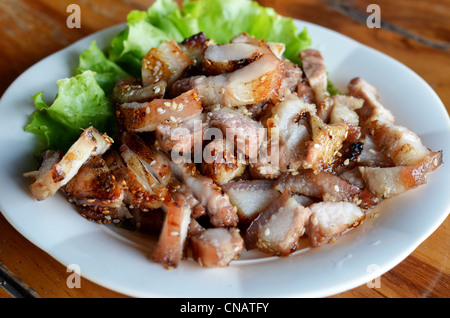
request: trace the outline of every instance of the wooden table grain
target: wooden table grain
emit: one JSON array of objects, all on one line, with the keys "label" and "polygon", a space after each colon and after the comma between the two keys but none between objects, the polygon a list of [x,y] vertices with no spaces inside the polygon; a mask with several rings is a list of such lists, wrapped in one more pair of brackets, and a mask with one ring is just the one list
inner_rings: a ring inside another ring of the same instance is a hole
[{"label": "wooden table grain", "polygon": [[[439,95],[449,112],[450,106],[450,6],[449,0],[393,0],[258,0],[263,5],[272,7],[280,14],[310,22],[332,29],[387,54],[403,63],[420,75]],[[127,0],[117,1],[95,0],[1,0],[0,5],[0,56],[0,95],[4,92],[14,79],[29,67],[43,58],[94,32],[126,21],[127,12],[134,9],[145,9],[152,4],[153,0]],[[81,288],[68,288],[67,281],[69,274],[66,268],[30,242],[14,229],[0,214],[0,298],[20,297],[67,298],[125,298],[128,296],[106,289],[82,277]],[[380,277],[380,288],[374,288],[364,285],[330,297],[339,298],[417,298],[421,297],[446,298],[450,296],[449,261],[450,225],[448,217],[442,225],[407,258],[391,270]],[[79,4],[81,9],[81,28],[68,28],[66,22],[69,15],[66,8],[73,3]],[[379,6],[381,14],[381,28],[369,28],[366,23],[369,16],[368,5],[374,3]]]}]

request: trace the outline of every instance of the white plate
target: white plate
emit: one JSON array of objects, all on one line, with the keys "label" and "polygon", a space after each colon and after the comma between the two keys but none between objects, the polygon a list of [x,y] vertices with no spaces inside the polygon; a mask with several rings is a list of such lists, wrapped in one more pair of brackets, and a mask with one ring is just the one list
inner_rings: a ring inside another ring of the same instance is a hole
[{"label": "white plate", "polygon": [[[285,258],[244,255],[244,259],[235,261],[226,269],[204,269],[191,260],[183,261],[177,269],[169,271],[148,260],[149,241],[144,237],[87,221],[59,194],[43,202],[37,202],[30,197],[28,187],[29,181],[22,177],[22,173],[34,169],[36,164],[33,160],[36,140],[32,134],[22,131],[34,109],[30,96],[44,90],[44,98],[51,102],[57,91],[56,80],[72,75],[79,55],[95,39],[102,48],[125,26],[121,25],[94,34],[41,61],[22,74],[6,91],[0,102],[0,189],[0,209],[6,218],[21,234],[64,265],[77,264],[83,276],[94,282],[121,293],[137,297],[325,297],[362,285],[390,270],[417,248],[447,217],[450,205],[450,166],[445,164],[430,175],[428,184],[394,199],[387,200],[378,207],[380,217],[369,219],[356,229],[349,232],[336,243],[315,249],[305,249]],[[427,146],[434,150],[444,150],[444,156],[450,153],[450,125],[448,115],[441,101],[427,83],[405,66],[387,56],[328,29],[304,22],[296,21],[299,28],[307,27],[314,41],[314,46],[322,51],[332,80],[343,90],[353,77],[360,76],[379,88],[382,102],[395,113],[398,122],[417,132]]]}]

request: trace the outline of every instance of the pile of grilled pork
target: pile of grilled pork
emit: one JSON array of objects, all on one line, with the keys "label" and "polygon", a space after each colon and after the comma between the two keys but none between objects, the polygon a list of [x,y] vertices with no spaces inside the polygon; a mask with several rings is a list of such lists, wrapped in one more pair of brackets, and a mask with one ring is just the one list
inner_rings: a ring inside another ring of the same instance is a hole
[{"label": "pile of grilled pork", "polygon": [[183,258],[191,257],[204,267],[225,267],[245,250],[257,249],[271,255],[287,256],[298,248],[299,239],[309,240],[311,246],[316,247],[326,244],[362,222],[371,209],[385,199],[399,195],[426,182],[426,175],[442,164],[442,151],[433,152],[423,145],[419,137],[407,128],[396,124],[393,114],[380,103],[376,88],[361,78],[350,80],[345,94],[330,95],[327,89],[328,78],[324,60],[319,50],[309,49],[300,52],[301,66],[283,58],[284,44],[270,43],[241,33],[227,44],[217,44],[200,33],[180,43],[165,41],[148,52],[142,63],[142,78],[126,78],[117,83],[112,98],[117,111],[117,136],[106,136],[92,127],[86,128],[67,153],[44,151],[39,170],[24,174],[35,179],[30,188],[34,199],[44,200],[60,190],[84,217],[102,223],[117,223],[130,222],[137,230],[155,233],[157,241],[151,258],[167,267],[176,267]]}]

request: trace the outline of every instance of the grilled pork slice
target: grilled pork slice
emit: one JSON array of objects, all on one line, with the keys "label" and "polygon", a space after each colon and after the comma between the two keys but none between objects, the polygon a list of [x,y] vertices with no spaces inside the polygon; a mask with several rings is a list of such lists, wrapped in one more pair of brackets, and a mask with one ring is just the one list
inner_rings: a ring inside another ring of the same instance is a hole
[{"label": "grilled pork slice", "polygon": [[252,36],[245,32],[244,32],[240,34],[231,39],[230,43],[244,43],[260,47],[265,47],[265,46],[269,47],[272,52],[279,58],[282,58],[283,54],[285,50],[285,44],[276,42],[267,42],[263,39],[257,39],[256,37]]},{"label": "grilled pork slice", "polygon": [[203,32],[194,35],[182,41],[179,46],[192,60],[194,65],[199,65],[203,63],[204,56],[204,52],[208,46],[214,44],[214,41],[207,38]]},{"label": "grilled pork slice", "polygon": [[246,43],[239,42],[237,43],[231,43],[219,45],[211,45],[207,47],[204,53],[204,70],[207,75],[216,75],[233,72],[253,62],[269,49],[268,47],[261,47]]},{"label": "grilled pork slice", "polygon": [[138,134],[133,134],[125,133],[122,138],[122,143],[127,147],[135,154],[136,154],[143,164],[148,171],[156,178],[159,183],[165,187],[168,187],[172,181],[173,177],[170,167],[164,155],[152,147],[146,144],[146,143]]},{"label": "grilled pork slice", "polygon": [[189,225],[191,218],[190,219],[191,210],[184,205],[182,201],[178,201],[176,202],[171,202],[167,204],[165,217],[161,232],[157,243],[152,253],[152,258],[155,262],[160,263],[167,268],[177,267],[182,258],[186,243],[186,239]]},{"label": "grilled pork slice", "polygon": [[169,161],[173,173],[175,177],[189,187],[193,194],[206,210],[212,225],[216,227],[233,227],[237,226],[239,220],[236,213],[236,209],[230,202],[228,195],[222,191],[220,187],[212,181],[212,179],[202,175],[198,172],[193,164],[179,164]]},{"label": "grilled pork slice", "polygon": [[351,80],[348,86],[349,95],[359,98],[363,99],[364,101],[363,107],[357,111],[357,112],[360,117],[360,124],[365,126],[370,126],[371,122],[376,120],[387,123],[394,123],[395,119],[391,111],[387,109],[383,106],[379,100],[378,95],[378,90],[363,79],[358,77]]},{"label": "grilled pork slice", "polygon": [[277,181],[275,187],[281,192],[287,189],[294,193],[324,200],[334,202],[342,201],[347,202],[354,202],[363,209],[367,209],[379,204],[379,200],[371,193],[352,184],[348,181],[334,174],[323,171],[316,173],[310,170],[300,170],[293,173],[284,173]]},{"label": "grilled pork slice", "polygon": [[293,198],[287,189],[261,213],[252,222],[246,231],[244,239],[246,248],[251,249],[257,248],[266,253],[277,255],[286,256],[296,250],[298,240],[303,234],[305,230],[305,225],[310,215],[309,209],[302,206]]},{"label": "grilled pork slice", "polygon": [[197,89],[192,89],[171,100],[167,99],[155,99],[148,103],[126,103],[117,106],[118,112],[118,120],[128,132],[150,132],[155,131],[158,125],[163,124],[171,124],[176,125],[183,121],[201,114],[203,109],[199,97]]},{"label": "grilled pork slice", "polygon": [[56,156],[54,155],[47,158],[50,162],[44,162],[41,166],[40,171],[29,173],[25,175],[35,177],[35,182],[29,186],[33,197],[38,200],[43,200],[55,194],[60,188],[68,183],[77,173],[83,164],[92,156],[101,155],[109,149],[113,141],[108,135],[99,133],[93,126],[85,129],[79,138],[69,149],[59,162],[56,163]]},{"label": "grilled pork slice", "polygon": [[424,146],[420,138],[417,134],[405,127],[395,124],[393,115],[380,102],[376,94],[377,89],[359,77],[351,81],[348,87],[350,94],[364,99],[364,105],[359,115],[366,120],[361,125],[368,131],[377,147],[398,166],[406,166],[415,165],[421,162],[425,157],[431,153],[431,150]]},{"label": "grilled pork slice", "polygon": [[118,183],[114,175],[110,170],[106,162],[100,154],[89,158],[81,167],[78,172],[62,189],[70,201],[75,203],[77,205],[93,206],[105,208],[119,208],[122,204],[124,196],[123,184]]},{"label": "grilled pork slice", "polygon": [[327,72],[324,60],[319,50],[311,49],[307,49],[300,53],[302,61],[302,67],[310,86],[313,88],[315,95],[315,100],[317,105],[322,102],[330,96],[327,90]]},{"label": "grilled pork slice", "polygon": [[383,123],[383,125],[379,121],[375,129],[374,127],[372,138],[375,143],[382,151],[389,158],[398,166],[404,166],[415,165],[421,162],[427,155],[431,154],[431,150],[424,146],[419,136],[407,128],[399,125]]},{"label": "grilled pork slice", "polygon": [[314,113],[315,109],[314,105],[306,103],[294,94],[289,94],[280,102],[275,104],[271,111],[271,117],[267,119],[266,125],[269,130],[271,140],[277,140],[279,147],[279,167],[281,171],[296,170],[301,167],[306,154],[305,142],[311,140],[311,132],[307,121],[305,115],[309,113]]},{"label": "grilled pork slice", "polygon": [[[170,160],[162,153],[152,147],[147,145],[138,135],[128,134],[123,137],[124,143],[127,146],[138,156],[147,172],[157,180],[163,188],[164,196],[164,201],[161,197],[157,200],[161,202],[162,207],[167,201],[183,201],[186,206],[192,210],[191,216],[197,218],[206,213],[205,209],[192,193],[191,189],[174,177],[170,165]],[[166,188],[170,193],[170,197],[166,195]]]},{"label": "grilled pork slice", "polygon": [[362,151],[358,158],[358,165],[372,167],[370,166],[379,167],[388,167],[395,166],[391,159],[384,154],[374,143],[371,136],[367,135],[363,138],[364,146]]},{"label": "grilled pork slice", "polygon": [[125,144],[120,147],[121,155],[128,169],[127,172],[126,182],[128,189],[129,197],[126,197],[127,201],[129,200],[128,204],[138,208],[147,209],[154,209],[162,207],[164,202],[168,202],[172,199],[167,188],[163,186],[149,170],[148,167],[148,163],[141,159],[140,156],[130,149],[130,147]]},{"label": "grilled pork slice", "polygon": [[209,125],[205,121],[205,115],[203,113],[195,117],[189,119],[178,124],[162,124],[157,126],[155,134],[156,138],[156,144],[159,149],[171,156],[172,160],[175,160],[175,155],[179,156],[183,158],[187,156],[190,160],[192,152],[196,149],[201,152],[203,143],[203,135]]},{"label": "grilled pork slice", "polygon": [[237,213],[241,224],[249,224],[254,219],[271,203],[280,196],[280,192],[274,188],[274,181],[268,180],[241,180],[237,181],[232,181],[221,186],[226,193],[227,193],[230,198],[230,202],[237,207]]},{"label": "grilled pork slice", "polygon": [[198,200],[193,194],[191,190],[184,184],[180,182],[174,180],[171,185],[171,193],[173,201],[183,201],[186,206],[191,209],[191,218],[196,219],[206,214],[206,210],[205,209]]},{"label": "grilled pork slice", "polygon": [[216,139],[207,145],[206,145],[203,151],[204,159],[199,167],[202,174],[210,178],[218,184],[223,184],[243,175],[247,165],[246,160],[235,155],[234,146],[234,142],[222,139]]},{"label": "grilled pork slice", "polygon": [[286,95],[293,93],[297,90],[299,82],[303,80],[303,73],[301,69],[297,64],[290,61],[286,59],[283,59],[285,65],[285,69],[280,86],[279,93],[280,97]]},{"label": "grilled pork slice", "polygon": [[219,104],[230,107],[236,107],[268,101],[278,96],[281,81],[284,71],[284,62],[270,52],[264,54],[253,62],[233,72],[212,76],[207,76],[201,75],[179,80],[173,84],[171,93],[176,96],[182,92],[195,88],[197,89],[203,105],[207,106]]},{"label": "grilled pork slice", "polygon": [[303,77],[297,84],[295,91],[299,97],[303,100],[308,103],[315,103],[315,96],[314,91],[311,86],[307,83],[307,80]]},{"label": "grilled pork slice", "polygon": [[142,61],[142,80],[144,87],[161,81],[166,81],[169,88],[174,81],[181,77],[186,68],[193,64],[193,62],[189,56],[182,50],[174,40],[170,41],[164,41],[158,46],[160,47],[150,49],[144,57]]},{"label": "grilled pork slice", "polygon": [[164,96],[166,90],[167,84],[165,81],[160,81],[150,85],[146,86],[142,86],[141,81],[133,78],[128,78],[126,79],[122,79],[117,82],[114,88],[112,96],[112,101],[116,104],[120,104],[136,102],[142,103],[151,101],[152,99],[161,98]]},{"label": "grilled pork slice", "polygon": [[415,188],[427,182],[427,174],[440,166],[442,162],[442,151],[430,153],[421,162],[415,165],[409,166],[383,167],[359,167],[360,172],[368,190],[379,198],[383,199],[399,195],[407,191],[407,190]]},{"label": "grilled pork slice", "polygon": [[[27,172],[23,174],[24,177],[28,177],[34,179],[34,183],[33,184],[37,182],[37,180],[43,180],[49,176],[53,172],[54,166],[60,162],[63,156],[62,152],[56,151],[51,150],[41,151],[41,156],[38,168],[38,170]],[[36,192],[42,191],[37,187],[42,187],[42,185],[35,184],[37,185],[33,185],[34,189],[30,187],[34,196],[33,191]]]},{"label": "grilled pork slice", "polygon": [[312,141],[307,142],[307,148],[305,158],[302,164],[303,168],[307,169],[311,169],[316,172],[329,169],[333,166],[333,163],[348,135],[348,127],[345,123],[326,124],[316,115],[312,115],[310,119],[312,131]]},{"label": "grilled pork slice", "polygon": [[339,123],[343,123],[349,126],[359,127],[359,116],[355,111],[363,106],[364,100],[359,98],[356,98],[352,96],[340,95],[335,95],[330,98],[333,100],[333,108],[330,115],[330,124]]},{"label": "grilled pork slice", "polygon": [[239,229],[235,228],[228,229],[220,228],[210,228],[197,235],[191,237],[190,242],[193,258],[203,267],[226,267],[234,260],[238,258],[244,247],[244,242],[240,234]]},{"label": "grilled pork slice", "polygon": [[257,157],[261,145],[265,136],[265,130],[260,122],[256,121],[237,110],[225,107],[215,109],[207,114],[210,126],[218,128],[226,139],[235,143],[237,149],[248,157],[253,158]]},{"label": "grilled pork slice", "polygon": [[333,238],[338,236],[350,228],[358,226],[364,219],[365,215],[361,209],[355,204],[348,202],[321,202],[312,204],[309,208],[311,212],[308,223],[307,232],[311,245],[315,247],[321,246],[329,242]]},{"label": "grilled pork slice", "polygon": [[[113,175],[116,183],[122,187],[123,193],[123,202],[120,208],[114,209],[109,209],[110,215],[114,216],[113,221],[118,218],[123,217],[129,218],[131,214],[134,224],[138,224],[140,219],[139,215],[143,212],[148,212],[148,208],[139,208],[141,203],[144,199],[143,194],[141,196],[142,190],[133,173],[129,173],[129,169],[119,152],[114,149],[111,149],[103,155],[103,157],[108,168]],[[150,207],[155,206],[161,206],[161,201],[159,201],[149,205]],[[133,206],[138,203],[136,207]]]}]

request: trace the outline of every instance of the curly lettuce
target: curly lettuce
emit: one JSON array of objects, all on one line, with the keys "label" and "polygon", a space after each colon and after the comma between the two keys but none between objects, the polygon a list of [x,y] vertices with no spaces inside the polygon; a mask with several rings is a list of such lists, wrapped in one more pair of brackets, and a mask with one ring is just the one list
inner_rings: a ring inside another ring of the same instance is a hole
[{"label": "curly lettuce", "polygon": [[81,134],[81,130],[92,126],[96,127],[99,131],[106,132],[113,135],[116,127],[115,111],[104,91],[98,83],[94,72],[88,70],[79,75],[57,81],[59,87],[57,96],[51,106],[44,102],[43,92],[35,94],[32,98],[37,109],[30,117],[29,121],[24,130],[33,133],[38,136],[42,143],[42,148],[46,149],[59,150],[65,152]]},{"label": "curly lettuce", "polygon": [[164,40],[174,39],[179,41],[203,31],[207,37],[218,43],[227,43],[235,36],[244,32],[267,41],[281,42],[286,45],[285,57],[300,64],[299,52],[305,49],[311,45],[311,39],[306,29],[299,32],[292,19],[279,15],[271,8],[263,7],[254,1],[246,0],[210,0],[184,1],[181,10],[173,0],[158,0],[146,11],[133,11],[127,16],[128,28],[113,39],[109,52],[109,59],[121,65],[132,74],[139,75],[142,57],[152,48],[157,46]]}]

